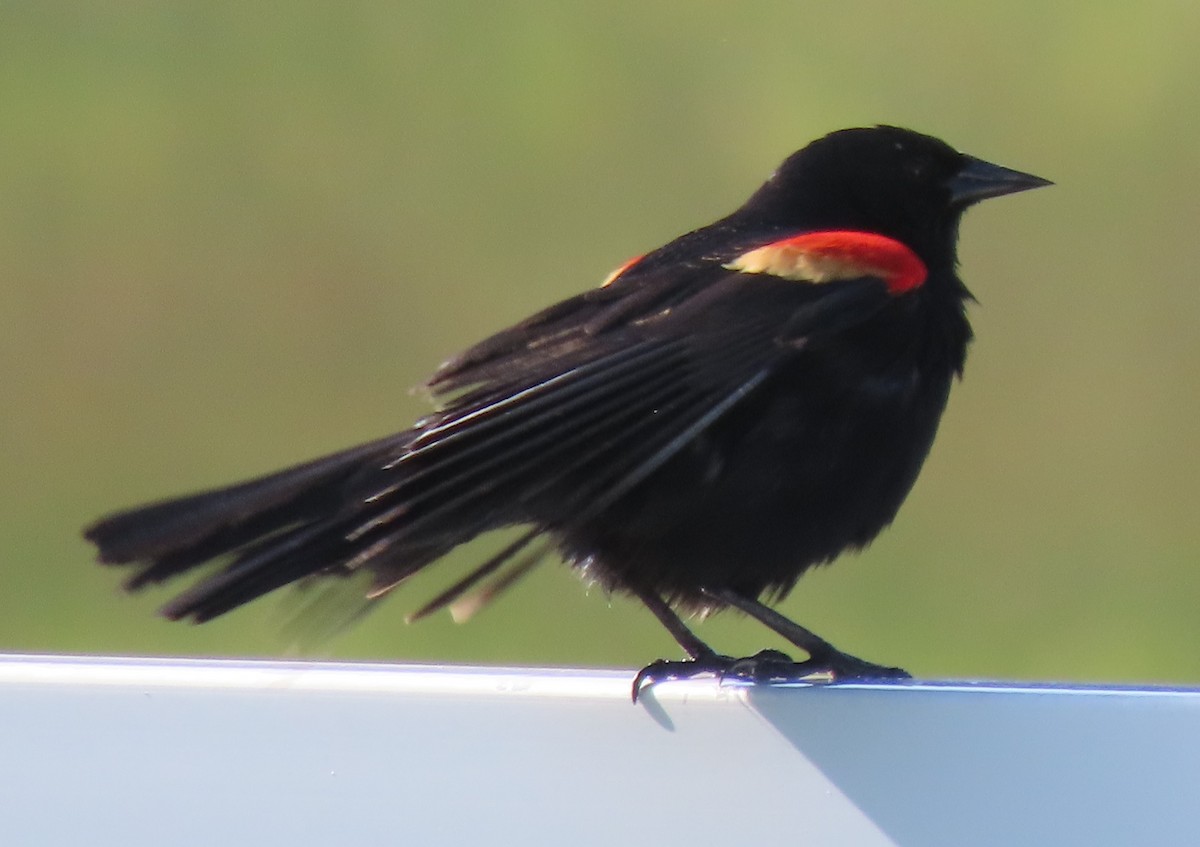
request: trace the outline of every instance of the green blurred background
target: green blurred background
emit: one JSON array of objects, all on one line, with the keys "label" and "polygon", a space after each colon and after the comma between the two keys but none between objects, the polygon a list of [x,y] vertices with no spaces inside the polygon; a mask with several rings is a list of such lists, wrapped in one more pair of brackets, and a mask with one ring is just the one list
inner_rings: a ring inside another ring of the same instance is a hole
[{"label": "green blurred background", "polygon": [[[808,576],[781,608],[850,651],[930,676],[1200,682],[1200,459],[1200,234],[1200,4],[1179,2],[957,4],[924,2],[554,3],[6,3],[0,11],[0,377],[6,409],[0,419],[0,650],[222,655],[278,655],[285,612],[272,600],[200,628],[166,623],[152,613],[164,592],[130,598],[117,591],[118,574],[94,566],[78,527],[109,509],[246,477],[401,428],[425,408],[405,391],[448,354],[544,305],[594,284],[619,262],[731,210],[793,149],[834,128],[888,121],[934,134],[973,154],[1056,180],[1057,187],[990,203],[967,216],[961,252],[978,340],[923,476],[896,523],[867,553]],[[423,574],[360,627],[324,648],[323,656],[480,663],[638,666],[676,648],[634,602],[585,588],[565,567],[544,567],[497,605],[461,627],[444,616],[406,627],[402,615],[445,585],[479,550]],[[727,652],[749,652],[771,643],[759,626],[728,613],[700,625],[699,633]]]}]

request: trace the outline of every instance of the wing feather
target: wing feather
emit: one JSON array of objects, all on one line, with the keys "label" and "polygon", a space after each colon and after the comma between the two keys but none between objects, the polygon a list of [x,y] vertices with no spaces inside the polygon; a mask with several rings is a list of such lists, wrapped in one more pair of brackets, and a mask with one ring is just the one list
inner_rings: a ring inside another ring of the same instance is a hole
[{"label": "wing feather", "polygon": [[[416,617],[453,603],[544,534],[596,515],[650,476],[767,381],[777,364],[875,315],[891,301],[885,281],[871,277],[814,284],[730,270],[715,263],[679,275],[678,268],[628,274],[611,286],[564,302],[446,362],[428,384],[444,401],[443,408],[407,432],[232,488],[152,506],[104,520],[88,531],[110,562],[142,561],[130,587],[164,579],[214,557],[229,557],[223,568],[169,602],[163,613],[204,621],[276,588],[315,575],[344,575],[366,568],[373,574],[373,599],[458,545],[486,531],[521,524],[530,528],[513,543],[416,611]],[[485,600],[513,583],[541,554],[528,553],[480,596]]]}]

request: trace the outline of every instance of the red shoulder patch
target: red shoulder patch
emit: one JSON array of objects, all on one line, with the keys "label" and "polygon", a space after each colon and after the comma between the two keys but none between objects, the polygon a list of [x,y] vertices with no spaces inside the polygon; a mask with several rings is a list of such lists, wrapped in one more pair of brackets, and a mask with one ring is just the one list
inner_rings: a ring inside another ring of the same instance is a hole
[{"label": "red shoulder patch", "polygon": [[896,295],[918,288],[927,278],[927,267],[912,250],[899,241],[875,233],[844,230],[831,230],[807,233],[774,242],[744,253],[723,266],[728,269],[745,273],[765,273],[785,279],[818,283],[869,276],[879,277],[885,281],[891,294]]},{"label": "red shoulder patch", "polygon": [[641,260],[645,255],[638,255],[628,260],[610,273],[603,281],[600,287],[606,287],[612,283]]}]

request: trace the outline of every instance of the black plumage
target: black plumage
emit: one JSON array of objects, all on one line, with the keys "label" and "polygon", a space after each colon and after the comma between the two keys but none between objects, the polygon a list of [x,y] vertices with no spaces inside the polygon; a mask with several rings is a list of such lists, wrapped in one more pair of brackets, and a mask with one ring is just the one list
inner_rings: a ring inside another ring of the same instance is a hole
[{"label": "black plumage", "polygon": [[695,638],[675,613],[736,606],[809,651],[810,661],[790,667],[774,652],[754,664],[770,673],[822,669],[841,676],[903,673],[856,660],[774,613],[759,600],[786,594],[806,569],[866,544],[892,520],[919,473],[971,337],[964,307],[970,296],[954,270],[958,219],[978,199],[1041,186],[1046,181],[970,158],[929,137],[889,126],[832,133],[796,153],[736,212],[631,262],[608,283],[552,307],[448,360],[427,383],[442,407],[405,432],[240,485],[120,512],[86,529],[103,562],[131,566],[130,589],[164,581],[216,558],[224,566],[166,604],[167,617],[208,620],[288,583],[369,571],[372,600],[483,531],[525,527],[509,546],[417,612],[417,617],[454,602],[499,571],[482,598],[506,588],[550,547],[606,586],[641,597],[695,661],[654,664],[638,681],[734,665]]}]

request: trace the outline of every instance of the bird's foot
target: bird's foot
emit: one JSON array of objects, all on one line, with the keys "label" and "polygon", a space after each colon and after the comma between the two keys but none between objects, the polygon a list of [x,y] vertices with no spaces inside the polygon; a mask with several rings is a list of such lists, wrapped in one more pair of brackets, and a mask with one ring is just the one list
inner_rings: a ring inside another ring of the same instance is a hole
[{"label": "bird's foot", "polygon": [[689,660],[674,660],[658,659],[641,669],[634,678],[632,685],[632,701],[636,704],[643,686],[651,686],[662,681],[686,679],[705,673],[721,674],[732,658],[714,653],[706,653]]},{"label": "bird's foot", "polygon": [[807,665],[809,669],[806,675],[827,675],[835,682],[874,680],[895,680],[912,679],[911,674],[900,668],[875,664],[830,647],[829,651],[819,653],[799,665]]},{"label": "bird's foot", "polygon": [[889,679],[893,680],[910,679],[911,675],[902,669],[872,663],[837,650],[820,654],[799,663],[778,650],[766,649],[752,656],[736,658],[714,653],[706,653],[689,660],[657,660],[639,671],[632,684],[632,700],[636,703],[643,688],[662,681],[690,679],[710,672],[722,682],[731,679],[760,683],[783,683],[804,681],[816,676],[827,676],[834,682]]},{"label": "bird's foot", "polygon": [[689,660],[657,660],[639,671],[633,682],[632,697],[635,704],[643,687],[663,681],[689,679],[705,673],[712,673],[721,681],[731,678],[755,682],[772,682],[795,680],[814,671],[796,672],[810,663],[798,663],[780,651],[768,649],[749,657],[737,658],[714,653],[706,653]]}]

